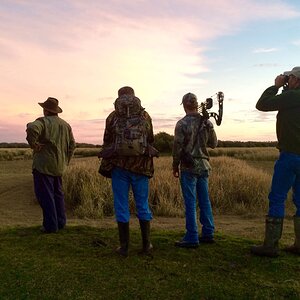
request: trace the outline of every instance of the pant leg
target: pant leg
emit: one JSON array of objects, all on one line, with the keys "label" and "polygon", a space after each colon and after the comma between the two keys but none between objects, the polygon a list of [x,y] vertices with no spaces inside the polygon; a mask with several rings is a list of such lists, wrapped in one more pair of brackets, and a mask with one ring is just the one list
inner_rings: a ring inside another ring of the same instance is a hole
[{"label": "pant leg", "polygon": [[299,217],[300,215],[300,155],[296,155],[295,158],[295,160],[293,164],[294,168],[294,171],[296,176],[293,187],[293,201],[296,207],[296,213],[295,215]]},{"label": "pant leg", "polygon": [[129,197],[130,179],[129,172],[123,169],[119,168],[114,168],[112,171],[112,185],[114,202],[114,206],[116,217],[117,222],[120,222],[125,223],[129,222],[130,217],[129,206]]},{"label": "pant leg", "polygon": [[56,210],[55,204],[54,193],[54,176],[45,175],[35,170],[33,172],[34,186],[35,194],[43,212],[43,225],[46,231],[50,232],[54,232],[58,230],[58,226]]},{"label": "pant leg", "polygon": [[286,152],[282,152],[279,157],[275,164],[271,187],[271,190],[269,194],[269,209],[268,216],[278,218],[283,218],[285,214],[285,201],[287,197],[287,193],[294,184],[296,177],[293,168],[293,160],[291,155]]},{"label": "pant leg", "polygon": [[200,223],[202,226],[202,236],[205,237],[213,237],[214,233],[214,222],[212,210],[211,203],[209,196],[208,181],[208,176],[206,175],[198,178],[197,181],[196,190],[197,188],[198,201],[200,212]]},{"label": "pant leg", "polygon": [[184,200],[185,208],[186,228],[186,232],[185,236],[183,240],[189,242],[194,243],[198,243],[198,229],[197,224],[196,201],[196,177],[191,174],[192,173],[182,171],[181,173],[180,180],[182,192]]},{"label": "pant leg", "polygon": [[152,218],[152,214],[149,207],[149,197],[148,199],[149,193],[149,179],[148,177],[144,175],[140,175],[132,173],[131,176],[131,184],[137,211],[137,216],[139,220],[150,221]]},{"label": "pant leg", "polygon": [[55,203],[57,218],[58,225],[58,229],[63,229],[66,224],[65,204],[64,197],[63,189],[62,184],[62,177],[60,176],[56,176],[58,177],[54,177],[54,195]]}]

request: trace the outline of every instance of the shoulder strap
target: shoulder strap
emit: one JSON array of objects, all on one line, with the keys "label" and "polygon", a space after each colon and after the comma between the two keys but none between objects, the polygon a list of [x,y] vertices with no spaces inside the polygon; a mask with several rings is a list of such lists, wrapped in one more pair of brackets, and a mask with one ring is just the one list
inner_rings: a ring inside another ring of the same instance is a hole
[{"label": "shoulder strap", "polygon": [[200,116],[200,119],[196,135],[195,136],[194,142],[193,145],[193,150],[195,146],[198,139],[199,134],[204,125],[204,121],[203,117]]}]

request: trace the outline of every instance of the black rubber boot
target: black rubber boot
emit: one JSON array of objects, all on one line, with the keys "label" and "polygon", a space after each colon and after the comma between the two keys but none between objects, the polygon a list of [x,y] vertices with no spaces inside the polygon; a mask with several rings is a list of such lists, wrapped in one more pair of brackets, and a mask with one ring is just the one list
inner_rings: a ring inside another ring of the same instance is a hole
[{"label": "black rubber boot", "polygon": [[119,246],[116,250],[116,253],[124,257],[127,257],[128,255],[129,237],[129,222],[124,223],[122,222],[118,222],[119,239],[120,243],[120,248]]},{"label": "black rubber boot", "polygon": [[153,246],[150,241],[150,221],[140,220],[139,221],[141,230],[142,240],[142,244],[143,246],[141,251],[139,251],[139,254],[143,255],[149,255],[153,249]]},{"label": "black rubber boot", "polygon": [[251,247],[251,252],[252,254],[260,256],[275,257],[279,256],[279,250],[278,243],[280,239],[282,234],[283,222],[283,218],[275,218],[267,216],[266,218],[265,237],[263,245],[259,246],[255,246]]},{"label": "black rubber boot", "polygon": [[300,255],[300,217],[298,216],[294,216],[294,224],[295,240],[294,244],[284,249],[285,251],[299,255]]}]

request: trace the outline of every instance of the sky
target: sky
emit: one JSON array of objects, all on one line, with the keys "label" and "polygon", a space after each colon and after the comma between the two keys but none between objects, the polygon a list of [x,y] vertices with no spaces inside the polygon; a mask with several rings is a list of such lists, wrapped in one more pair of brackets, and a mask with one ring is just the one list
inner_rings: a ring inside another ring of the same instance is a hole
[{"label": "sky", "polygon": [[[246,141],[275,141],[276,112],[260,112],[255,109],[255,104],[264,90],[273,84],[276,76],[300,64],[300,0],[294,0],[102,0],[0,0],[0,142],[26,142],[26,124],[41,116],[43,112],[37,102],[44,102],[49,96],[57,98],[63,111],[60,116],[72,126],[76,142],[83,143],[102,144],[106,117],[113,110],[118,88],[129,85],[134,88],[136,96],[140,98],[147,112],[151,115],[155,134],[162,131],[172,135],[177,121],[185,115],[181,102],[182,96],[190,91],[197,95],[199,103],[221,91],[224,93],[224,114],[221,126],[215,125],[215,129],[219,140]],[[218,112],[218,106],[215,101],[211,112]]]}]

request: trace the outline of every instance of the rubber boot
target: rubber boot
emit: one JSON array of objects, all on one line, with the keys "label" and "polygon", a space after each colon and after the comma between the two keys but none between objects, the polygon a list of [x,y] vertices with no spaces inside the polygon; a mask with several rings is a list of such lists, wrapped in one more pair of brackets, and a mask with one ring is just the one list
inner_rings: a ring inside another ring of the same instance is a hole
[{"label": "rubber boot", "polygon": [[141,251],[139,251],[139,254],[143,255],[149,255],[151,252],[153,248],[153,246],[150,241],[150,221],[143,220],[139,220],[141,230],[142,240],[142,244],[143,246]]},{"label": "rubber boot", "polygon": [[294,244],[289,247],[287,247],[284,249],[285,251],[300,255],[300,217],[298,216],[294,216],[294,224],[295,240]]},{"label": "rubber boot", "polygon": [[116,253],[124,257],[127,257],[128,255],[129,236],[129,222],[124,223],[122,222],[118,222],[118,228],[120,245],[121,246],[116,249]]},{"label": "rubber boot", "polygon": [[275,218],[267,216],[266,218],[265,233],[265,237],[263,245],[251,247],[251,252],[252,254],[260,256],[275,257],[279,256],[279,250],[278,243],[280,239],[282,234],[283,222],[283,218]]}]

